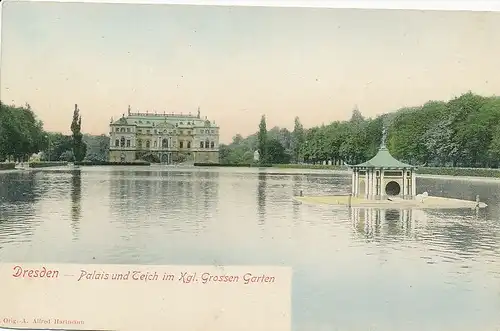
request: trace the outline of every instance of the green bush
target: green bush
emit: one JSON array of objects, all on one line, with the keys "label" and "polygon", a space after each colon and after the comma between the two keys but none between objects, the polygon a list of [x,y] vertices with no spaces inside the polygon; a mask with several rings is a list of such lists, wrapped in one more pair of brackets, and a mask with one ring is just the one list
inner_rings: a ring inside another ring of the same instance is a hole
[{"label": "green bush", "polygon": [[30,162],[29,165],[30,168],[39,168],[50,167],[67,166],[68,164],[69,163],[64,161],[60,162],[45,162],[42,161],[38,162]]},{"label": "green bush", "polygon": [[316,164],[318,165],[310,164],[273,164],[272,167],[279,168],[300,169],[315,169],[336,170],[347,170],[349,169],[345,166],[341,165],[326,165]]},{"label": "green bush", "polygon": [[260,167],[258,168],[267,167],[273,167],[273,165],[271,164],[258,164],[240,163],[230,164],[210,163],[194,163],[194,166],[216,167]]},{"label": "green bush", "polygon": [[150,164],[149,162],[145,161],[139,160],[132,162],[115,162],[103,161],[99,161],[95,160],[97,161],[90,161],[74,162],[74,165],[81,166],[149,166]]},{"label": "green bush", "polygon": [[249,167],[252,165],[248,164],[229,164],[211,163],[194,163],[194,166],[209,167]]},{"label": "green bush", "polygon": [[0,163],[0,170],[10,170],[15,169],[15,163]]}]

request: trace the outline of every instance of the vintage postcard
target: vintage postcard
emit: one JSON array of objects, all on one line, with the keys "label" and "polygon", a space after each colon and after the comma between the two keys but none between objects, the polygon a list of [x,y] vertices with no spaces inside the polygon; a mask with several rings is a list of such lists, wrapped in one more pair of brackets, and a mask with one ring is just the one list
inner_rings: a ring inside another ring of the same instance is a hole
[{"label": "vintage postcard", "polygon": [[0,327],[11,330],[158,330],[381,331],[496,331],[500,329],[500,169],[500,12],[476,11],[249,6],[228,3],[220,5],[4,1],[2,5],[0,86]]}]

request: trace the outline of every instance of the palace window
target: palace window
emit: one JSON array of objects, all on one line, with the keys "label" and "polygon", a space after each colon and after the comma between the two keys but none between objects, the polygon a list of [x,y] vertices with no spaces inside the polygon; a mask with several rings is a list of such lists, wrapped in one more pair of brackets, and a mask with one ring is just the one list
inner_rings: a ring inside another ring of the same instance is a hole
[{"label": "palace window", "polygon": [[204,148],[204,142],[202,141],[200,141],[200,148]]},{"label": "palace window", "polygon": [[168,148],[168,139],[164,138],[162,141],[162,148]]},{"label": "palace window", "polygon": [[129,128],[127,128],[127,132],[130,132],[132,130]]},{"label": "palace window", "polygon": [[183,146],[183,141],[180,141],[179,144],[179,148],[181,148],[182,150]]},{"label": "palace window", "polygon": [[205,142],[205,148],[209,148],[210,144],[209,140],[207,139]]},{"label": "palace window", "polygon": [[130,147],[131,146],[131,142],[128,138],[128,140],[126,140],[126,147]]},{"label": "palace window", "polygon": [[142,140],[140,139],[138,140],[137,141],[137,145],[139,149],[142,149]]},{"label": "palace window", "polygon": [[215,146],[215,144],[213,140],[210,145],[211,148],[213,149]]},{"label": "palace window", "polygon": [[187,147],[188,149],[191,148],[191,143],[189,140],[187,143]]},{"label": "palace window", "polygon": [[155,139],[154,144],[155,149],[157,146],[157,141]]},{"label": "palace window", "polygon": [[150,140],[146,140],[146,148],[148,148],[149,150],[150,146]]},{"label": "palace window", "polygon": [[115,147],[119,147],[119,139],[116,139],[115,142]]},{"label": "palace window", "polygon": [[125,139],[123,136],[120,140],[120,145],[121,147],[125,147]]}]

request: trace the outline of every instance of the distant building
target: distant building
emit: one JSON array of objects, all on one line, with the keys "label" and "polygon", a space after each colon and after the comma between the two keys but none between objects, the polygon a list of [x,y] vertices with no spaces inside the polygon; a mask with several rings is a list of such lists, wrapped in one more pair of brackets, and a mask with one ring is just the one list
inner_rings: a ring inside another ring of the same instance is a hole
[{"label": "distant building", "polygon": [[219,128],[214,122],[210,122],[207,118],[201,119],[199,108],[197,115],[190,115],[182,114],[149,112],[141,113],[132,113],[129,106],[127,115],[123,114],[121,118],[115,121],[111,118],[110,127],[110,145],[109,158],[111,162],[129,162],[149,156],[157,159],[163,163],[170,164],[182,162],[215,163],[219,163]]}]

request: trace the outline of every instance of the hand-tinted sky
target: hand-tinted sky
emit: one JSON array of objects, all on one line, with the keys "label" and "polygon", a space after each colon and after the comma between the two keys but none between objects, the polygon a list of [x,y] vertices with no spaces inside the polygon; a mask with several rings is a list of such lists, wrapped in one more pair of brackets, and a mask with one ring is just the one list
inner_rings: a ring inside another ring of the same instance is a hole
[{"label": "hand-tinted sky", "polygon": [[28,102],[44,122],[47,130],[68,132],[74,104],[78,103],[83,115],[83,131],[94,134],[107,133],[109,120],[126,112],[129,103],[134,110],[196,113],[197,109],[221,126],[221,140],[227,142],[238,132],[244,135],[256,132],[261,114],[267,115],[268,128],[276,125],[292,128],[294,116],[299,116],[306,127],[348,118],[356,103],[364,115],[373,116],[405,106],[418,105],[430,99],[446,100],[469,90],[485,95],[500,94],[500,13],[339,9],[110,4],[10,2],[4,4],[2,26],[1,98],[3,102],[21,105]]}]

